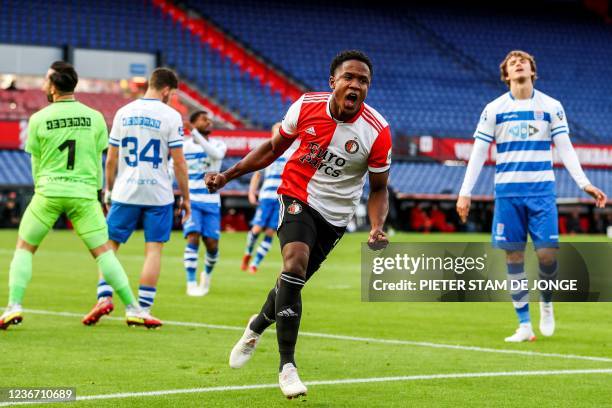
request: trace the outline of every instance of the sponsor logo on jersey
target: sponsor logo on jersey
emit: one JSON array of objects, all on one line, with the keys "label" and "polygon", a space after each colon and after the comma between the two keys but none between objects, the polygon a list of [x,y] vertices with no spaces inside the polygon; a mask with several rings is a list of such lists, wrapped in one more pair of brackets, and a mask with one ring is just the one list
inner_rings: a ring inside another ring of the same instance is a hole
[{"label": "sponsor logo on jersey", "polygon": [[510,128],[508,131],[511,136],[516,137],[523,139],[527,139],[529,137],[534,135],[539,132],[539,129],[532,125],[526,122],[521,122],[521,123]]},{"label": "sponsor logo on jersey", "polygon": [[337,154],[332,153],[327,149],[322,148],[318,143],[310,142],[307,149],[308,152],[300,157],[299,161],[304,164],[308,164],[316,169],[321,171],[330,176],[336,178],[340,176],[342,167],[346,165],[346,159],[337,155]]},{"label": "sponsor logo on jersey", "polygon": [[542,111],[535,111],[534,114],[534,119],[537,120],[544,120],[544,112]]},{"label": "sponsor logo on jersey", "polygon": [[354,154],[359,150],[359,145],[357,141],[355,140],[350,140],[346,142],[344,147],[347,153]]},{"label": "sponsor logo on jersey", "polygon": [[287,211],[289,214],[296,215],[302,212],[302,206],[298,203],[294,201],[294,202],[287,207]]}]

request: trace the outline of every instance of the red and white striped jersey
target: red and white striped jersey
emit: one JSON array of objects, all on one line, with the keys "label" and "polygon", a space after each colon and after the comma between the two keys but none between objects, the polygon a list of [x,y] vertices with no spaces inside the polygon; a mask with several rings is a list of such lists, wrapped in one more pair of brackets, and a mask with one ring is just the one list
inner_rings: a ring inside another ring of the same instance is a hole
[{"label": "red and white striped jersey", "polygon": [[360,111],[351,120],[344,122],[335,120],[331,115],[329,105],[331,93],[327,92],[305,93],[291,106],[282,122],[280,132],[283,137],[299,140],[299,145],[288,161],[282,174],[282,181],[277,193],[297,198],[308,204],[322,215],[332,225],[341,227],[346,226],[351,219],[362,194],[367,172],[383,172],[389,170],[391,159],[391,136],[388,123],[378,112],[366,104],[362,104]]}]

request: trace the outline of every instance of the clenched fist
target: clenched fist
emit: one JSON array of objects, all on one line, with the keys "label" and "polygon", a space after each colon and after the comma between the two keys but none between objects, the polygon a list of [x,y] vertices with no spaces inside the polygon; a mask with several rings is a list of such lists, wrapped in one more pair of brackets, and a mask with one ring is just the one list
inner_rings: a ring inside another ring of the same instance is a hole
[{"label": "clenched fist", "polygon": [[222,173],[208,173],[205,177],[205,183],[210,193],[214,193],[220,189],[224,187],[227,182],[226,176]]}]

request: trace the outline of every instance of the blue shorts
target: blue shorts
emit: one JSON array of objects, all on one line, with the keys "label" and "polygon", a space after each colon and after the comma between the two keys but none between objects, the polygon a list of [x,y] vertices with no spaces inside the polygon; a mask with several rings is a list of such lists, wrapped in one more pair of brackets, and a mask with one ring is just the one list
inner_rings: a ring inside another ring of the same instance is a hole
[{"label": "blue shorts", "polygon": [[543,248],[558,248],[558,216],[555,196],[549,195],[545,196],[495,198],[495,209],[492,230],[492,243],[494,247],[509,250],[524,250],[527,239],[527,232],[530,235],[536,249]]},{"label": "blue shorts", "polygon": [[139,221],[142,220],[145,237],[145,242],[166,242],[169,240],[173,222],[173,204],[169,204],[164,206],[157,206],[135,205],[117,202],[113,202],[110,210],[107,216],[107,221],[110,239],[120,243],[125,243],[136,228]]},{"label": "blue shorts", "polygon": [[220,236],[221,220],[221,209],[220,205],[213,203],[207,203],[191,202],[191,206],[192,214],[190,219],[183,224],[183,229],[184,237],[191,233],[197,233],[203,237],[213,238],[211,239],[219,240]]},{"label": "blue shorts", "polygon": [[276,230],[278,226],[279,216],[279,211],[280,205],[277,199],[264,199],[259,201],[260,202],[253,219],[250,225],[255,225],[259,226],[263,228],[270,228]]}]

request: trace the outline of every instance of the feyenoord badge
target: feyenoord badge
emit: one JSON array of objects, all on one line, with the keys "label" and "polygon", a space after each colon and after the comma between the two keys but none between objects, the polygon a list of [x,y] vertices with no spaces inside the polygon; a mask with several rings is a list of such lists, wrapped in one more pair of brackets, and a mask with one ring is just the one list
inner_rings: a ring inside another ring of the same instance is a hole
[{"label": "feyenoord badge", "polygon": [[355,140],[350,140],[345,143],[345,149],[348,153],[352,154],[356,153],[359,149],[359,145],[357,141]]},{"label": "feyenoord badge", "polygon": [[289,206],[287,209],[287,211],[289,214],[296,215],[302,212],[302,206],[298,203],[295,201],[293,201]]}]

